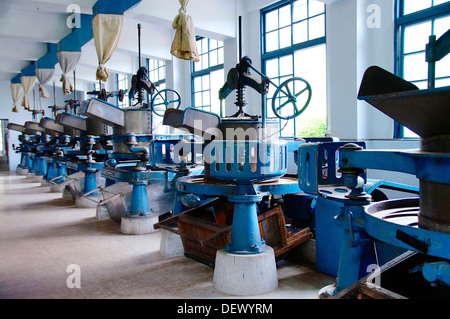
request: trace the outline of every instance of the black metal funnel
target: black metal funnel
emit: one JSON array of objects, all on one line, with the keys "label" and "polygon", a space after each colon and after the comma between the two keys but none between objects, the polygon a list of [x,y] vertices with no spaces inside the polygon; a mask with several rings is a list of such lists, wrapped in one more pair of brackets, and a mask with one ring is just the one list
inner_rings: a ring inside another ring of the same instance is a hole
[{"label": "black metal funnel", "polygon": [[413,84],[377,66],[374,66],[367,69],[363,78],[358,96],[358,100],[364,100],[399,123],[408,128],[423,138],[442,135],[450,135],[450,127],[448,120],[450,117],[450,87],[439,88],[435,89],[420,90]]}]

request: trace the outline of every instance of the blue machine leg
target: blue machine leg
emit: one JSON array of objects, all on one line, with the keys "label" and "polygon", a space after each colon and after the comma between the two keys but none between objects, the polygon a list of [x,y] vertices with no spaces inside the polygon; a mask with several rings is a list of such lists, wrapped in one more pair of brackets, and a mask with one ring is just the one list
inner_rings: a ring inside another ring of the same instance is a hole
[{"label": "blue machine leg", "polygon": [[[84,189],[84,193],[87,193],[93,191],[96,187],[97,189],[96,178],[96,170],[88,171],[90,170],[86,171],[85,170]],[[93,192],[88,195],[89,196],[94,196],[99,195],[98,192]]]},{"label": "blue machine leg", "polygon": [[25,163],[23,167],[23,168],[27,169],[31,169],[32,165],[32,160],[28,153],[26,154],[25,155]]},{"label": "blue machine leg", "polygon": [[229,201],[235,203],[230,243],[226,246],[225,251],[237,254],[257,254],[263,252],[262,248],[265,242],[261,238],[257,214],[257,203],[263,199],[259,196],[234,196],[229,197]]},{"label": "blue machine leg", "polygon": [[344,232],[340,256],[339,263],[338,273],[336,287],[336,291],[333,293],[336,294],[345,289],[360,279],[359,275],[361,264],[363,249],[364,245],[360,244],[353,246],[350,243],[352,239],[349,231],[345,230]]},{"label": "blue machine leg", "polygon": [[66,165],[65,165],[61,163],[57,163],[56,165],[55,163],[56,169],[56,176],[54,177],[62,176],[56,180],[54,181],[59,184],[64,182],[66,181],[67,171]]},{"label": "blue machine leg", "polygon": [[143,217],[147,216],[150,212],[150,208],[148,200],[146,185],[145,181],[140,183],[133,184],[132,195],[132,200],[130,213],[127,214],[127,217]]},{"label": "blue machine leg", "polygon": [[48,163],[47,168],[47,173],[45,177],[45,179],[49,180],[53,179],[58,176],[56,173],[56,165],[53,163]]},{"label": "blue machine leg", "polygon": [[41,157],[36,157],[33,164],[33,170],[36,176],[43,176],[46,174],[47,168],[47,162]]}]

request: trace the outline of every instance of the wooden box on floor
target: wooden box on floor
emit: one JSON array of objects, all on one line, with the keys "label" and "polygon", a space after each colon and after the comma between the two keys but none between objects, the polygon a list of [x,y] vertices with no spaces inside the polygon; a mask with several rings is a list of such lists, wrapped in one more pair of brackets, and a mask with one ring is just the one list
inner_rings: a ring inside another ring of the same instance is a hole
[{"label": "wooden box on floor", "polygon": [[[155,228],[161,228],[180,235],[186,256],[210,266],[214,267],[215,259],[217,250],[223,249],[230,241],[234,207],[234,204],[229,202],[224,198],[218,198],[196,208],[191,209],[181,214],[169,218],[154,225]],[[263,213],[258,215],[261,237],[265,240],[266,244],[274,249],[276,261],[281,260],[291,249],[312,238],[312,234],[309,228],[301,229],[288,228],[281,207],[279,205]]]}]

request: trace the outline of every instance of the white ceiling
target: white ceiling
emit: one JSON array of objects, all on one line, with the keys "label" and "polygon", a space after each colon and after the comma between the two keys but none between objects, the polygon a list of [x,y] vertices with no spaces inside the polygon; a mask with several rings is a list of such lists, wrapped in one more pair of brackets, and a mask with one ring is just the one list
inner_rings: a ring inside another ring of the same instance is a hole
[{"label": "white ceiling", "polygon": [[[47,53],[47,43],[57,43],[72,31],[67,26],[68,6],[75,3],[80,6],[81,13],[92,14],[92,7],[98,0],[0,0],[0,80],[10,80],[33,62],[38,60]],[[178,13],[180,6],[178,0],[142,0],[139,4],[125,12],[125,23],[118,48],[111,59],[106,65],[107,69],[113,72],[126,73],[134,73],[132,60],[138,55],[137,24],[141,23],[141,53],[143,57],[150,57],[168,60],[173,59],[169,52],[173,37],[172,20]],[[236,6],[236,1],[208,0],[196,0],[189,3],[187,13],[193,17],[197,35],[214,36],[218,39],[224,39],[235,36]],[[77,80],[95,82],[95,72],[98,65],[97,56],[93,39],[82,48],[82,56],[76,68]],[[55,67],[55,82],[59,82],[61,71],[58,63]]]}]

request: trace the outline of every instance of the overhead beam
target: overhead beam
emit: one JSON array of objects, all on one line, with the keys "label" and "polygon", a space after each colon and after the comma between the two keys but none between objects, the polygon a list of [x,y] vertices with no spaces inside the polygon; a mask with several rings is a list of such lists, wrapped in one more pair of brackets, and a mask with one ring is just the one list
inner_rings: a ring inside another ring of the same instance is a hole
[{"label": "overhead beam", "polygon": [[11,38],[21,40],[27,40],[37,42],[56,43],[67,35],[72,31],[66,25],[66,15],[60,14],[43,13],[37,14],[30,11],[20,11],[12,8],[9,13],[7,19],[0,19],[0,37],[7,38]]}]

